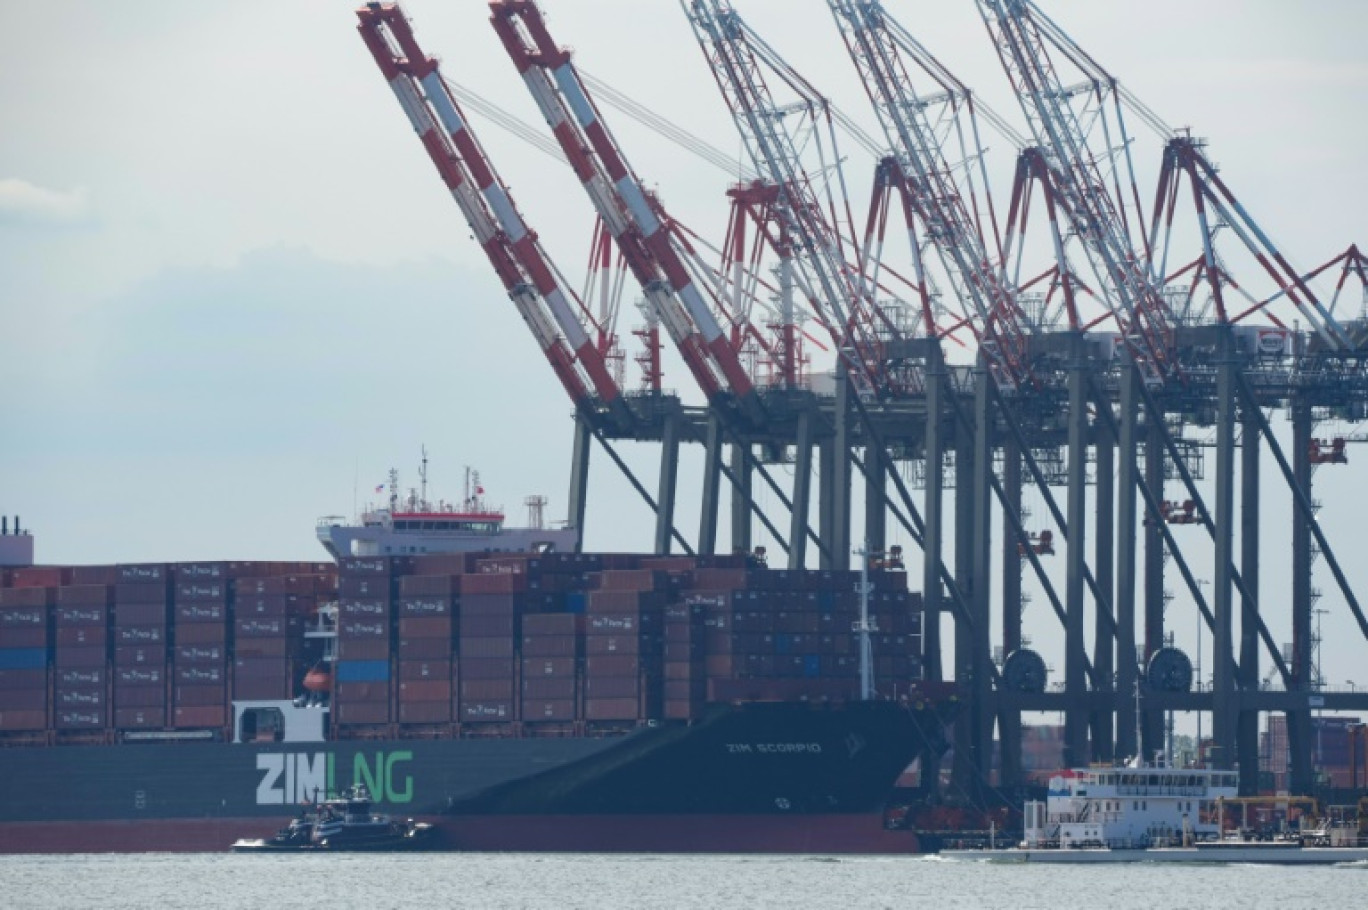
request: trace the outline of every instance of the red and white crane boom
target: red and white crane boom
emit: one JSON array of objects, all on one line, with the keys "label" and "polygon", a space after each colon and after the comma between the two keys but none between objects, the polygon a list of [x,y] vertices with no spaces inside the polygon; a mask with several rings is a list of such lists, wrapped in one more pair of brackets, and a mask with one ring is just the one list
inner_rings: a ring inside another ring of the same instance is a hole
[{"label": "red and white crane boom", "polygon": [[576,406],[591,415],[605,408],[619,420],[630,419],[630,412],[603,355],[614,340],[609,331],[589,320],[572,293],[563,288],[536,235],[526,224],[440,75],[438,63],[422,51],[402,10],[394,3],[371,3],[357,11],[359,32],[506,289]]}]

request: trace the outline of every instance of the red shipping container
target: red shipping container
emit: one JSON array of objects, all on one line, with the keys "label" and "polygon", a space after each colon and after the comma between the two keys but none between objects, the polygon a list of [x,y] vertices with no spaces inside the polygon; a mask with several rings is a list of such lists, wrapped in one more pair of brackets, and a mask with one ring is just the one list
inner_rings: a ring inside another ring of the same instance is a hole
[{"label": "red shipping container", "polygon": [[512,700],[515,694],[515,684],[511,678],[503,679],[469,679],[463,678],[460,684],[460,697],[462,702],[495,701]]},{"label": "red shipping container", "polygon": [[164,706],[166,702],[166,691],[164,686],[133,686],[121,687],[116,684],[114,691],[114,704],[116,708],[125,707],[147,707]]},{"label": "red shipping container", "polygon": [[71,570],[65,567],[47,566],[45,567],[30,567],[18,568],[13,570],[11,583],[14,588],[51,588],[70,583],[71,579]]},{"label": "red shipping container", "polygon": [[[513,613],[502,615],[484,614],[464,615],[461,620],[461,635],[478,638],[489,637],[499,637],[512,639],[516,633],[516,618]],[[421,622],[424,620],[408,620],[408,622]]]},{"label": "red shipping container", "polygon": [[669,574],[664,571],[648,569],[629,569],[625,570],[606,570],[600,573],[600,591],[633,591],[642,592],[668,589],[670,582]]},{"label": "red shipping container", "polygon": [[54,705],[59,708],[103,708],[106,704],[108,696],[105,686],[85,687],[75,687],[59,686],[54,689]]},{"label": "red shipping container", "polygon": [[21,607],[41,607],[50,605],[55,602],[56,588],[44,587],[13,587],[11,588],[0,588],[0,608]]},{"label": "red shipping container", "polygon": [[58,646],[54,653],[54,664],[60,668],[88,668],[103,667],[108,659],[108,652],[105,646],[92,646],[66,647]]},{"label": "red shipping container", "polygon": [[209,643],[192,643],[178,644],[173,650],[173,659],[178,664],[202,664],[221,665],[227,658],[227,649],[223,644]]},{"label": "red shipping container", "polygon": [[287,675],[274,678],[259,677],[247,678],[235,678],[233,685],[233,698],[245,700],[280,700],[293,698],[295,694],[293,685]]},{"label": "red shipping container", "polygon": [[450,699],[437,702],[410,702],[400,701],[398,705],[398,719],[400,723],[409,724],[422,724],[447,723],[451,721],[452,715],[452,703]]},{"label": "red shipping container", "polygon": [[175,668],[174,678],[178,685],[213,685],[222,688],[227,678],[227,669],[225,664],[203,664],[199,663],[183,664],[178,663]]},{"label": "red shipping container", "polygon": [[528,700],[547,699],[574,699],[576,692],[576,678],[572,677],[540,677],[524,678],[522,685],[522,694],[525,704]]},{"label": "red shipping container", "polygon": [[425,598],[429,600],[436,598],[445,598],[449,600],[452,596],[461,593],[461,574],[441,574],[439,575],[412,575],[401,578],[399,589],[402,598]]},{"label": "red shipping container", "polygon": [[530,658],[525,655],[522,664],[522,671],[524,679],[535,677],[571,677],[575,675],[577,661],[573,658],[560,657],[542,658]]},{"label": "red shipping container", "polygon": [[493,638],[474,638],[463,635],[459,643],[459,654],[462,660],[471,659],[511,658],[514,654],[514,644],[512,638],[507,637]]},{"label": "red shipping container", "polygon": [[463,596],[474,594],[512,594],[528,591],[528,576],[523,573],[481,573],[462,576],[461,585],[461,592]]},{"label": "red shipping container", "polygon": [[462,659],[459,666],[461,680],[505,680],[511,683],[516,669],[511,659]]},{"label": "red shipping container", "polygon": [[335,682],[334,689],[338,702],[374,702],[383,701],[388,704],[390,688],[389,680],[376,682]]},{"label": "red shipping container", "polygon": [[191,707],[210,706],[224,706],[227,701],[227,691],[221,682],[217,685],[192,685],[176,686],[174,693],[174,704]]},{"label": "red shipping container", "polygon": [[48,702],[48,693],[46,685],[38,688],[22,689],[0,689],[0,711],[13,710],[41,710],[46,709]]},{"label": "red shipping container", "polygon": [[343,602],[350,600],[382,601],[388,603],[392,595],[391,579],[386,576],[344,576],[339,578],[338,593]]},{"label": "red shipping container", "polygon": [[430,679],[451,681],[453,677],[453,663],[448,660],[405,660],[401,654],[398,664],[398,677],[402,681],[426,680]]},{"label": "red shipping container", "polygon": [[54,712],[54,727],[59,730],[76,729],[103,729],[106,725],[106,709],[74,708],[72,709],[62,709]]},{"label": "red shipping container", "polygon": [[452,640],[453,625],[450,616],[443,616],[438,615],[412,618],[404,618],[399,620],[399,633],[401,638],[431,638],[442,639],[448,642]]},{"label": "red shipping container", "polygon": [[338,639],[388,639],[390,632],[390,627],[387,619],[373,620],[369,619],[363,620],[343,617],[339,622]]},{"label": "red shipping container", "polygon": [[524,722],[562,722],[575,720],[575,702],[573,698],[565,699],[546,699],[524,698],[522,705],[522,718]]},{"label": "red shipping container", "polygon": [[0,712],[0,730],[13,731],[44,730],[48,727],[46,710],[8,710]]},{"label": "red shipping container", "polygon": [[71,567],[71,573],[70,584],[74,586],[92,586],[97,585],[112,586],[120,580],[118,567],[113,565],[95,565],[91,566],[77,566]]},{"label": "red shipping container", "polygon": [[398,697],[400,702],[444,701],[450,703],[453,694],[451,680],[447,678],[434,680],[401,680],[398,685]]},{"label": "red shipping container", "polygon": [[92,604],[90,605],[80,605],[58,606],[54,612],[57,627],[98,626],[104,626],[108,624],[111,616],[110,609],[106,604]]},{"label": "red shipping container", "polygon": [[120,667],[143,666],[153,666],[162,667],[166,662],[166,648],[159,647],[116,646],[114,650],[114,663]]},{"label": "red shipping container", "polygon": [[116,706],[114,712],[114,725],[116,729],[137,729],[160,728],[166,726],[166,707],[147,706],[123,707]]},{"label": "red shipping container", "polygon": [[45,625],[36,627],[29,626],[17,627],[0,627],[0,648],[37,649],[46,647],[49,642],[48,630]]},{"label": "red shipping container", "polygon": [[512,699],[497,701],[490,700],[472,701],[467,701],[463,699],[459,705],[458,718],[462,723],[505,722],[515,720],[517,715],[515,703]]},{"label": "red shipping container", "polygon": [[336,702],[333,708],[337,723],[344,725],[387,724],[390,720],[390,707],[387,699],[382,702]]},{"label": "red shipping container", "polygon": [[174,708],[173,715],[173,726],[180,728],[196,728],[219,727],[225,726],[227,722],[228,710],[224,705],[212,706],[189,706],[179,705]]},{"label": "red shipping container", "polygon": [[169,618],[169,611],[167,605],[163,603],[127,603],[117,602],[113,608],[113,620],[116,627],[157,626],[165,626]]},{"label": "red shipping container", "polygon": [[399,615],[405,618],[440,617],[452,617],[456,614],[454,601],[447,597],[439,596],[432,596],[424,597],[412,596],[397,601],[396,608]]},{"label": "red shipping container", "polygon": [[227,622],[228,609],[226,603],[213,603],[205,601],[178,603],[175,608],[175,620],[177,625],[188,624],[216,624],[222,626]]},{"label": "red shipping container", "polygon": [[406,639],[400,638],[396,651],[401,660],[413,661],[428,660],[449,660],[453,653],[454,643],[448,638],[428,638]]},{"label": "red shipping container", "polygon": [[0,690],[35,688],[45,686],[47,679],[47,671],[43,669],[0,669]]},{"label": "red shipping container", "polygon": [[[386,639],[344,639],[338,641],[338,654],[341,659],[366,660],[378,660],[390,658],[390,641]],[[240,640],[237,645],[237,654],[243,654],[243,644]],[[282,646],[281,657],[287,653]]]},{"label": "red shipping container", "polygon": [[638,698],[612,698],[590,699],[586,698],[585,703],[585,719],[592,721],[623,720],[637,720],[640,712],[640,703]]},{"label": "red shipping container", "polygon": [[522,640],[522,654],[526,657],[547,657],[554,658],[578,656],[583,650],[582,646],[583,638],[556,636],[525,636]]}]

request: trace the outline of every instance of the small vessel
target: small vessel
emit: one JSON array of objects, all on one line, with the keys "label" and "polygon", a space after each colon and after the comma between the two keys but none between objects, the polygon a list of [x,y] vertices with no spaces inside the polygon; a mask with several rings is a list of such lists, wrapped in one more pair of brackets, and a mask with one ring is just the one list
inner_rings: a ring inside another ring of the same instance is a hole
[{"label": "small vessel", "polygon": [[[996,835],[987,849],[942,849],[941,855],[955,859],[1061,863],[1170,862],[1226,863],[1327,864],[1368,860],[1364,805],[1360,805],[1357,820],[1317,818],[1315,799],[1296,797],[1238,797],[1237,776],[1233,771],[1175,767],[1159,762],[1145,764],[1135,760],[1122,767],[1097,766],[1063,771],[1050,779],[1046,802],[1028,801],[1024,809],[1024,838],[1016,847],[996,848]],[[1228,829],[1227,808],[1239,807],[1247,819],[1248,807],[1259,803],[1272,804],[1285,810],[1298,804],[1309,806],[1294,828],[1254,830],[1246,822]]]},{"label": "small vessel", "polygon": [[365,785],[358,785],[343,792],[339,798],[313,803],[298,817],[268,839],[241,839],[232,845],[232,852],[389,852],[433,849],[436,845],[436,831],[431,825],[410,820],[400,821],[371,812],[372,797]]},{"label": "small vessel", "polygon": [[319,541],[334,558],[490,551],[495,552],[571,552],[578,543],[578,530],[572,527],[546,528],[544,518],[545,496],[527,496],[528,522],[527,527],[506,527],[504,510],[487,505],[478,470],[465,468],[464,498],[458,503],[442,500],[430,501],[427,494],[427,457],[424,451],[419,472],[420,486],[401,495],[398,471],[391,469],[388,484],[377,487],[376,493],[389,492],[386,504],[367,507],[353,523],[341,516],[328,516],[318,519],[316,531]]}]

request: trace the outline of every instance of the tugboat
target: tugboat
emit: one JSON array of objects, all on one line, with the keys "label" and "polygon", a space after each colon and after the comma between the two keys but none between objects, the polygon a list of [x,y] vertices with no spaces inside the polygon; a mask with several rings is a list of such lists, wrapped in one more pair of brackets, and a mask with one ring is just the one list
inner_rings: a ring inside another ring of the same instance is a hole
[{"label": "tugboat", "polygon": [[232,852],[390,852],[434,849],[437,841],[437,831],[430,824],[391,820],[388,816],[371,813],[372,797],[364,784],[344,790],[339,798],[314,803],[269,839],[240,839],[232,845]]}]

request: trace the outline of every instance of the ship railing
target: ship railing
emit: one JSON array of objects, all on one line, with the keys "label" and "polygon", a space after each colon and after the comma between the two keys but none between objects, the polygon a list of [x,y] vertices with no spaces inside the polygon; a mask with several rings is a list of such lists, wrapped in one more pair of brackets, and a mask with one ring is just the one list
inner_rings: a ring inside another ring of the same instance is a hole
[{"label": "ship railing", "polygon": [[322,516],[316,520],[316,526],[321,529],[326,528],[330,528],[334,526],[339,526],[345,523],[347,519],[343,516],[338,515]]},{"label": "ship railing", "polygon": [[1160,796],[1201,797],[1206,794],[1207,788],[1202,786],[1124,785],[1116,785],[1117,796]]}]

